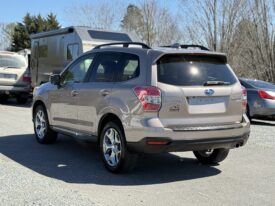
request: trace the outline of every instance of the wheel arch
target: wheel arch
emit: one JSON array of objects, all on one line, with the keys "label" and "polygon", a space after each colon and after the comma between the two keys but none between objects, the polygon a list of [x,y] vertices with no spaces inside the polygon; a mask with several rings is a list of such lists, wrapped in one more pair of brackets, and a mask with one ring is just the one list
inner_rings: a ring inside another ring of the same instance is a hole
[{"label": "wheel arch", "polygon": [[47,110],[44,102],[40,100],[38,100],[34,102],[32,109],[32,116],[33,120],[34,118],[35,109],[38,107],[36,106],[42,105],[47,112]]},{"label": "wheel arch", "polygon": [[99,122],[97,131],[98,135],[99,138],[101,133],[101,132],[106,124],[108,122],[112,122],[117,123],[120,128],[121,126],[121,128],[124,134],[124,128],[122,122],[118,116],[116,114],[112,113],[106,113],[108,114],[104,114],[101,118]]}]

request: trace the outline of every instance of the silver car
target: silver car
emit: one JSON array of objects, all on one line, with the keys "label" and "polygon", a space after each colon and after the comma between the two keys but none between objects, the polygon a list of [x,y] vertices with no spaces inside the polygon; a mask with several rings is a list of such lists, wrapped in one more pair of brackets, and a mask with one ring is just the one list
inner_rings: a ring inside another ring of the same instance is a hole
[{"label": "silver car", "polygon": [[129,170],[135,166],[139,153],[156,153],[178,151],[193,151],[197,159],[203,163],[216,163],[225,159],[230,149],[242,146],[247,142],[250,131],[250,122],[245,114],[246,102],[246,94],[234,73],[227,63],[227,57],[223,54],[198,49],[166,48],[157,48],[153,49],[141,43],[116,43],[99,46],[84,54],[68,65],[60,75],[51,75],[50,82],[36,88],[34,92],[33,117],[35,135],[38,142],[44,144],[56,142],[58,133],[66,134],[79,139],[99,142],[100,151],[105,167],[112,172],[121,172]]},{"label": "silver car", "polygon": [[240,78],[240,81],[243,86],[247,89],[247,98],[248,102],[247,107],[247,115],[250,119],[255,118],[274,118],[275,116],[275,85],[271,83],[259,80],[254,80],[250,79]]},{"label": "silver car", "polygon": [[30,72],[28,68],[27,61],[24,57],[16,53],[4,51],[0,51],[0,100],[2,101],[7,99],[8,97],[12,96],[16,97],[18,103],[26,103],[30,94],[31,90],[31,77]]}]

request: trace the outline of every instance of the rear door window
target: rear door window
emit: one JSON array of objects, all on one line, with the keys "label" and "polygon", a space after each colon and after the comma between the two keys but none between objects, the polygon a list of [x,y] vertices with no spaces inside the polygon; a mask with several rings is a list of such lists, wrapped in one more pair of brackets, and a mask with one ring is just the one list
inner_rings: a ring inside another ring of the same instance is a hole
[{"label": "rear door window", "polygon": [[139,58],[137,55],[117,52],[105,52],[98,55],[95,65],[93,67],[93,71],[91,76],[90,81],[95,82],[118,82],[127,81],[135,78],[139,76],[140,73]]},{"label": "rear door window", "polygon": [[127,81],[135,78],[139,76],[140,73],[139,58],[137,55],[131,54],[123,54],[122,52],[121,56],[117,70],[116,77],[117,75],[116,81]]},{"label": "rear door window", "polygon": [[18,55],[0,55],[0,67],[9,68],[17,68],[26,67],[27,65],[26,59],[22,56]]},{"label": "rear door window", "polygon": [[120,53],[111,52],[107,52],[105,53],[100,53],[97,58],[96,62],[93,68],[92,77],[91,75],[90,81],[95,82],[110,82],[114,81],[114,73],[118,65],[118,64],[120,57]]},{"label": "rear door window", "polygon": [[220,58],[209,56],[202,56],[180,55],[168,55],[163,57],[157,62],[158,66],[158,81],[164,83],[172,85],[183,86],[202,86],[206,83],[210,81],[219,81],[224,82],[228,85],[231,85],[237,82],[237,80],[231,71],[225,63]]}]

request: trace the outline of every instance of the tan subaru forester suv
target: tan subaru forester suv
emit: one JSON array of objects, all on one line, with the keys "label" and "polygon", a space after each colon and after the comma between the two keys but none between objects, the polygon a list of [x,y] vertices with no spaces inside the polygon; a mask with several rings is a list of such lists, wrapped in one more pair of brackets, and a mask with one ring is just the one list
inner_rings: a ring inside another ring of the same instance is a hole
[{"label": "tan subaru forester suv", "polygon": [[106,168],[112,172],[123,172],[134,168],[139,153],[155,153],[181,151],[193,151],[198,161],[208,164],[220,162],[226,158],[230,149],[242,146],[247,142],[250,131],[250,122],[245,114],[246,104],[246,92],[242,87],[235,74],[227,63],[227,59],[224,54],[209,51],[204,47],[196,45],[175,45],[153,49],[142,43],[123,43],[103,44],[82,55],[65,68],[61,74],[51,76],[49,82],[38,87],[34,90],[33,118],[35,135],[38,142],[44,144],[56,142],[58,132],[80,139],[98,142],[102,159]]}]

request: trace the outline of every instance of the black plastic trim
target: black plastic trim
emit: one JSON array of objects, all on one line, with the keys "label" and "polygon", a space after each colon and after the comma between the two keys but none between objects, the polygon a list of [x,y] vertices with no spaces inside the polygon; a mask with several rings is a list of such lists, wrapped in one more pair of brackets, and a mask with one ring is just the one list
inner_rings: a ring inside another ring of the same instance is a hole
[{"label": "black plastic trim", "polygon": [[[127,145],[128,149],[132,152],[139,153],[162,153],[166,152],[189,151],[194,151],[211,149],[224,148],[230,149],[238,147],[245,145],[249,137],[249,133],[245,133],[244,135],[236,137],[222,138],[218,138],[191,140],[182,140],[174,141],[167,137],[168,138],[161,138],[147,137],[138,142],[128,142]],[[147,142],[152,140],[155,141],[168,141],[168,144],[164,145],[148,145]]]}]

